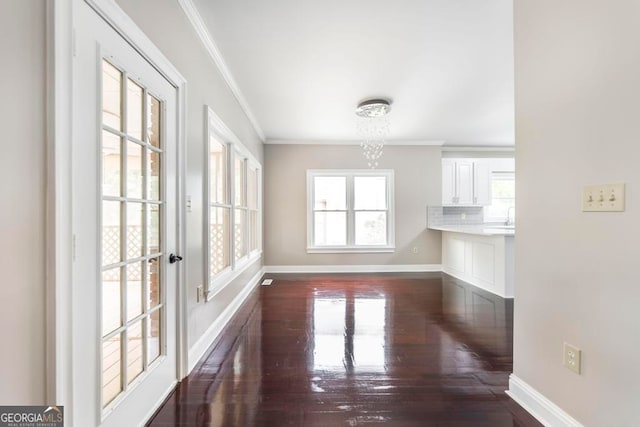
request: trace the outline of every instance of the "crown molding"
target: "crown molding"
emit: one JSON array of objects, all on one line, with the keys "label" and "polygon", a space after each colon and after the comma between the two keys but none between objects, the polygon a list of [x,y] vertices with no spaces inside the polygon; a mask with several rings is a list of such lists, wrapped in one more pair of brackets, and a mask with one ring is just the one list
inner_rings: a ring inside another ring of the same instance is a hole
[{"label": "crown molding", "polygon": [[[267,139],[264,143],[268,145],[360,145],[362,141],[358,140],[307,140],[285,139]],[[442,140],[392,140],[390,141],[385,141],[385,146],[435,146],[440,147],[446,142]]]},{"label": "crown molding", "polygon": [[264,142],[266,138],[264,133],[234,78],[206,25],[203,19],[192,0],[177,0],[200,39],[234,96],[262,142]]}]

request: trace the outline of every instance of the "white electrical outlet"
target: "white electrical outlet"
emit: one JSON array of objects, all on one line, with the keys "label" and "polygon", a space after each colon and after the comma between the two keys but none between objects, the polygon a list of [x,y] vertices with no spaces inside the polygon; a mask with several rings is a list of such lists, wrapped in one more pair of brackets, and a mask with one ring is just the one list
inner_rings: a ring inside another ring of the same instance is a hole
[{"label": "white electrical outlet", "polygon": [[582,200],[582,210],[585,212],[621,212],[625,210],[625,184],[609,184],[605,185],[584,186]]},{"label": "white electrical outlet", "polygon": [[204,296],[204,290],[203,285],[201,285],[197,287],[197,302],[199,302],[203,300]]},{"label": "white electrical outlet", "polygon": [[567,368],[576,373],[579,374],[581,373],[581,350],[565,342],[563,349],[563,365]]},{"label": "white electrical outlet", "polygon": [[419,249],[416,245],[412,250],[413,254],[417,254],[419,253]]}]

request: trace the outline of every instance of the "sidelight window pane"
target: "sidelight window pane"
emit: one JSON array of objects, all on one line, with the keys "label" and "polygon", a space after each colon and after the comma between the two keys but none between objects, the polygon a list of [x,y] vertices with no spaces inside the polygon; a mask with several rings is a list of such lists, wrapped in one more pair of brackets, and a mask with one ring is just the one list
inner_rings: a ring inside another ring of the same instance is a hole
[{"label": "sidelight window pane", "polygon": [[160,336],[161,324],[161,317],[162,309],[158,309],[151,314],[147,319],[146,335],[147,343],[147,361],[150,365],[154,360],[158,358],[161,353],[161,340]]},{"label": "sidelight window pane", "polygon": [[147,199],[156,201],[160,199],[160,187],[161,165],[161,153],[150,150],[147,149]]},{"label": "sidelight window pane", "polygon": [[148,261],[147,266],[147,296],[146,300],[147,308],[151,309],[155,307],[160,304],[161,298],[161,290],[160,271],[159,258],[153,258]]},{"label": "sidelight window pane", "polygon": [[160,252],[160,240],[161,218],[160,212],[161,206],[153,203],[148,203],[147,232],[147,246],[148,244],[147,255],[155,254]]}]

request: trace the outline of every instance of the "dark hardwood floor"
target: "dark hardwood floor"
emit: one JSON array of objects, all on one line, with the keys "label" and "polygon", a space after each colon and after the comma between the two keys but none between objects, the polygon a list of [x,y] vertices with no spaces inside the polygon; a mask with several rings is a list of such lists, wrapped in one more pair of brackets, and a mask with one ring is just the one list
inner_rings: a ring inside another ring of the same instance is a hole
[{"label": "dark hardwood floor", "polygon": [[541,426],[538,422],[505,394],[512,365],[513,301],[503,299],[439,273],[418,274],[340,275],[266,275],[275,280],[271,286],[261,286],[252,294],[217,341],[188,377],[182,381],[150,421],[150,426],[349,426],[372,425],[407,426]]}]

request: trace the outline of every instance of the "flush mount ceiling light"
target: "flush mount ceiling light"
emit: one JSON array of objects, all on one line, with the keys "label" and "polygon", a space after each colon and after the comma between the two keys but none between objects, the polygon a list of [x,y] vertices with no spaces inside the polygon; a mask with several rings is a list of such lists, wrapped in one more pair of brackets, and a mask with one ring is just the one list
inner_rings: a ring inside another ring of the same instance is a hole
[{"label": "flush mount ceiling light", "polygon": [[358,117],[357,130],[362,139],[361,146],[363,150],[363,154],[370,168],[375,169],[378,165],[378,159],[382,156],[385,140],[389,133],[390,126],[387,116],[391,108],[391,101],[384,99],[369,99],[361,102],[357,105],[355,112]]}]

